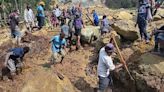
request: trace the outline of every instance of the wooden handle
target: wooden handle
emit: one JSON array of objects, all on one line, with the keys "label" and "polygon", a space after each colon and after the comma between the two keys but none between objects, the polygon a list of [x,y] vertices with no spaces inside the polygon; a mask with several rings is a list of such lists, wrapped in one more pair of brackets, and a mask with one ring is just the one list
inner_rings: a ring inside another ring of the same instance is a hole
[{"label": "wooden handle", "polygon": [[92,25],[94,25],[94,23],[91,19],[88,14],[86,14],[87,18],[91,21]]},{"label": "wooden handle", "polygon": [[116,47],[119,57],[120,57],[120,61],[124,66],[131,79],[134,80],[134,79],[130,73],[130,72],[123,57],[121,54],[120,50],[118,46],[114,36],[116,35],[112,34],[112,38]]}]

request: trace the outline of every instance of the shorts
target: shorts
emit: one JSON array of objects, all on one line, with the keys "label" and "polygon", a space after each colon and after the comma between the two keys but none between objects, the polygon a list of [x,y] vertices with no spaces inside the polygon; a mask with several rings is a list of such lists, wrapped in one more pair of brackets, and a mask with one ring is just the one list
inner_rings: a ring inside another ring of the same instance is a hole
[{"label": "shorts", "polygon": [[19,68],[23,66],[22,62],[14,61],[13,59],[9,59],[7,63],[7,68],[10,70],[11,74],[12,74],[16,72],[16,68]]},{"label": "shorts", "polygon": [[13,38],[20,37],[21,37],[21,34],[20,29],[17,25],[15,28],[16,29],[11,29],[11,35]]},{"label": "shorts", "polygon": [[57,63],[61,62],[62,58],[64,58],[65,54],[66,54],[65,50],[61,50],[60,52],[53,52],[51,58],[51,59],[53,63]]},{"label": "shorts", "polygon": [[110,86],[111,88],[113,85],[113,81],[110,75],[108,77],[104,77],[98,76],[99,78],[99,89],[100,91],[104,91],[106,88]]},{"label": "shorts", "polygon": [[75,28],[75,36],[81,36],[81,29],[79,29]]}]

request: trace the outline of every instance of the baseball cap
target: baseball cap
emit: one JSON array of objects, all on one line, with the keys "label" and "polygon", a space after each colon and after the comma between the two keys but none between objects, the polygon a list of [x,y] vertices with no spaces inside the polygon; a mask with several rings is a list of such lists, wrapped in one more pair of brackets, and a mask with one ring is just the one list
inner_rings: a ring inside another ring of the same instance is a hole
[{"label": "baseball cap", "polygon": [[112,53],[114,50],[114,45],[112,43],[108,43],[105,47],[105,51],[108,53]]}]

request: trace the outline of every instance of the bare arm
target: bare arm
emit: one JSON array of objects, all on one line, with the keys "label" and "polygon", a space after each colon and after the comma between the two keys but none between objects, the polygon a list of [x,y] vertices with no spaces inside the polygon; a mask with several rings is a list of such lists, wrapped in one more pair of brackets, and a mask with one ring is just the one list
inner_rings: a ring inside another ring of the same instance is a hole
[{"label": "bare arm", "polygon": [[123,67],[123,64],[119,64],[117,65],[116,65],[115,69],[119,69],[119,68]]}]

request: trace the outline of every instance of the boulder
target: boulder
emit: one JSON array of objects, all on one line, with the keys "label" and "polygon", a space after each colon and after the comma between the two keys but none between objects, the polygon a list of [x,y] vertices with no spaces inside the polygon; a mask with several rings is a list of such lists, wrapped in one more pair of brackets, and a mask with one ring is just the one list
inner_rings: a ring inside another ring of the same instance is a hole
[{"label": "boulder", "polygon": [[162,19],[163,18],[159,15],[155,15],[153,18],[154,21],[157,21]]},{"label": "boulder", "polygon": [[135,76],[136,80],[137,88],[139,92],[163,92],[162,89],[164,81],[164,58],[159,56],[148,53],[146,53],[142,55],[139,60],[139,63],[138,70],[136,70],[141,72],[136,72],[134,76]]},{"label": "boulder", "polygon": [[147,67],[142,67],[145,71],[146,72],[150,72],[148,73],[153,72],[155,71],[157,73],[163,73],[164,75],[164,66],[163,68],[164,64],[164,57],[161,57],[157,55],[149,54],[151,53],[147,53],[143,55],[142,54],[140,62],[141,66],[148,66],[152,69],[148,69]]},{"label": "boulder", "polygon": [[125,11],[121,11],[121,12],[115,14],[114,17],[115,19],[120,20],[129,20],[133,19],[133,15],[132,15],[129,13]]},{"label": "boulder", "polygon": [[[95,49],[98,53],[100,49],[104,46],[110,42],[111,38],[111,33],[107,33],[106,35],[101,37],[101,38],[96,41],[95,45]],[[114,31],[111,32],[115,34],[115,39],[119,47],[121,47],[121,39],[120,35],[119,35]]]},{"label": "boulder", "polygon": [[113,17],[109,15],[108,18],[110,20],[114,19],[113,18]]},{"label": "boulder", "polygon": [[86,26],[86,27],[82,29],[81,36],[81,40],[84,42],[90,43],[93,39],[92,40],[93,36],[95,38],[99,38],[100,34],[99,30],[100,28],[101,27],[91,26]]},{"label": "boulder", "polygon": [[69,79],[64,76],[64,78],[62,75],[58,75],[51,71],[52,70],[48,70],[41,68],[39,69],[35,69],[32,73],[28,74],[28,75],[25,79],[25,83],[21,91],[22,92],[75,92],[74,88],[70,81],[69,80]]},{"label": "boulder", "polygon": [[[102,39],[103,44],[108,44],[109,43],[111,39],[110,40],[111,36],[111,33],[109,33],[105,35]],[[116,31],[112,31],[112,32],[115,36],[115,39],[119,47],[120,45],[121,47],[121,39],[120,35],[117,34]]]},{"label": "boulder", "polygon": [[157,15],[162,16],[160,17],[164,18],[164,9],[160,8],[159,8],[156,14]]},{"label": "boulder", "polygon": [[134,27],[135,23],[134,22],[130,20],[125,20],[127,21],[123,20],[119,20],[115,22],[112,26],[115,31],[125,39],[128,40],[133,41],[138,39],[139,37],[138,32],[135,30],[138,30]]}]

